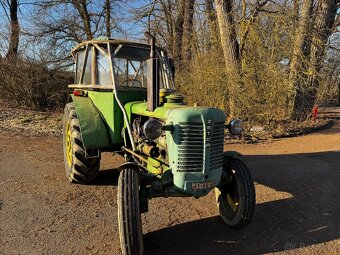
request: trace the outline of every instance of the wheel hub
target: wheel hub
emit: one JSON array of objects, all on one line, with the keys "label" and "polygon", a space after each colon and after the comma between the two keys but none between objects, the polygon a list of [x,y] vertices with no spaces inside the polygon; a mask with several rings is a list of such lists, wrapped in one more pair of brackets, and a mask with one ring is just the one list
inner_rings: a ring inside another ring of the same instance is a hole
[{"label": "wheel hub", "polygon": [[68,166],[70,167],[72,163],[72,151],[71,136],[71,132],[70,123],[67,123],[66,128],[66,155]]},{"label": "wheel hub", "polygon": [[228,187],[225,191],[224,197],[225,201],[229,206],[232,211],[234,212],[237,210],[239,203],[239,196],[238,187],[239,189],[238,181],[236,177],[235,172],[233,169],[232,171],[228,171],[228,178],[227,176],[228,182],[227,180],[226,186]]}]

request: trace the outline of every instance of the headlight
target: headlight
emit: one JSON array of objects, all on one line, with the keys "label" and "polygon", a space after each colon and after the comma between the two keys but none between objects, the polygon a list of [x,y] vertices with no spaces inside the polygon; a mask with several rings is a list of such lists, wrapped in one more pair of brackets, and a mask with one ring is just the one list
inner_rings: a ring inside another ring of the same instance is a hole
[{"label": "headlight", "polygon": [[241,120],[237,119],[233,120],[232,119],[228,126],[229,132],[233,135],[240,135],[243,129],[243,124]]},{"label": "headlight", "polygon": [[157,138],[161,135],[163,130],[163,126],[161,122],[158,120],[154,119],[150,119],[146,121],[143,126],[143,133],[145,137],[151,140],[153,140]]}]

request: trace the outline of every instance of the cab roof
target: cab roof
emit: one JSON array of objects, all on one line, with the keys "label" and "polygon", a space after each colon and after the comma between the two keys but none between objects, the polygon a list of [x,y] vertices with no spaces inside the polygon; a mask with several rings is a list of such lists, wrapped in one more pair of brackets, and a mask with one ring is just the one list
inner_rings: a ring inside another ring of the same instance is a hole
[{"label": "cab roof", "polygon": [[[125,45],[129,46],[142,48],[146,49],[150,49],[150,45],[146,43],[128,40],[126,39],[119,39],[103,37],[98,37],[100,38],[95,38],[91,40],[84,41],[80,43],[73,48],[71,52],[74,53],[80,50],[86,46],[86,45],[97,44],[97,45],[104,44],[108,44],[106,43],[117,45]],[[157,48],[163,50],[163,51],[165,50],[157,46]]]}]

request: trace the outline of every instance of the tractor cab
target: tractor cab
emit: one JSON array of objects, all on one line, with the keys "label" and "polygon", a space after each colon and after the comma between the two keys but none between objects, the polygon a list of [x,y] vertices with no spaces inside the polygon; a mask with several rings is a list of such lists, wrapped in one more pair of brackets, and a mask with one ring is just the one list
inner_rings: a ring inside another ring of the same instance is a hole
[{"label": "tractor cab", "polygon": [[[72,53],[75,63],[76,68],[75,77],[75,83],[68,86],[71,88],[80,89],[103,90],[112,90],[115,86],[120,91],[134,91],[146,92],[148,79],[148,72],[147,61],[150,57],[150,44],[137,43],[125,40],[102,38],[84,42],[73,49]],[[174,85],[171,61],[167,58],[166,51],[158,47],[155,51],[156,58],[160,60],[159,73],[159,88],[166,89],[174,89]]]},{"label": "tractor cab", "polygon": [[[124,105],[130,102],[141,102],[152,101],[155,109],[167,94],[168,95],[174,91],[174,82],[173,63],[171,59],[168,59],[166,51],[160,48],[147,44],[118,39],[100,38],[88,41],[80,44],[73,49],[71,53],[75,62],[75,83],[67,86],[74,89],[71,101],[75,103],[81,121],[80,125],[87,135],[95,132],[94,128],[102,130],[102,127],[93,127],[89,123],[93,122],[90,118],[99,114],[98,118],[106,121],[96,126],[108,125],[107,134],[101,133],[98,139],[93,140],[92,135],[87,136],[83,135],[84,143],[87,148],[100,148],[120,146],[124,141],[124,136],[121,135],[124,127],[124,119],[128,118]],[[88,100],[77,98],[75,101],[75,97],[86,97],[91,99],[91,104]],[[90,114],[88,114],[89,108],[95,108]],[[148,96],[154,100],[148,100]],[[83,108],[84,103],[88,106]]]}]

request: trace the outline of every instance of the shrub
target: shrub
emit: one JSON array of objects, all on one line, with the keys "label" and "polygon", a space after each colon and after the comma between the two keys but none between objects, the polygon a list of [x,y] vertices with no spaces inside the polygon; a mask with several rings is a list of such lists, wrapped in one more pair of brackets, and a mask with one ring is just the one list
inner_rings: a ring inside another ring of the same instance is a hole
[{"label": "shrub", "polygon": [[37,110],[43,110],[52,109],[63,107],[67,97],[67,84],[72,82],[73,73],[62,71],[55,69],[49,69],[46,64],[34,61],[15,58],[11,59],[3,59],[0,63],[0,98],[13,102],[17,105],[22,107],[26,107]]}]

